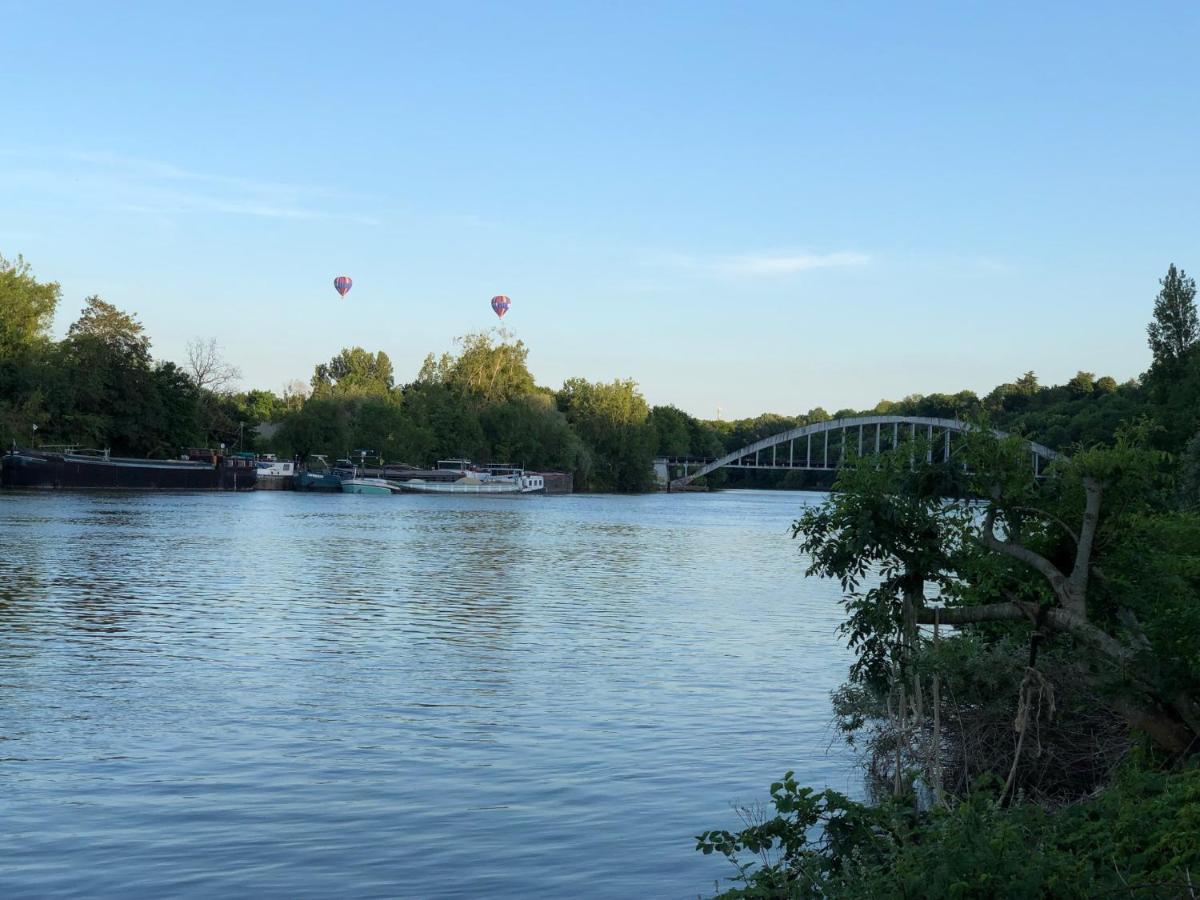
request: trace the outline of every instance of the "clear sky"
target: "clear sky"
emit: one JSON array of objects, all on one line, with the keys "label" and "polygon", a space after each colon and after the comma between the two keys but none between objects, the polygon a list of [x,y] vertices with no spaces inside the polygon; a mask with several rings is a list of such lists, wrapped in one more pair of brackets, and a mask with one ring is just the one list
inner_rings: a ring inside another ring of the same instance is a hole
[{"label": "clear sky", "polygon": [[[1033,368],[1044,382],[1062,382],[1080,368],[1126,380],[1147,367],[1145,329],[1159,278],[1170,261],[1200,271],[1200,5],[1193,3],[546,3],[0,3],[0,254],[25,254],[39,276],[62,282],[61,333],[91,292],[141,316],[159,357],[180,359],[189,338],[216,337],[252,386],[278,389],[347,345],[386,350],[402,382],[413,378],[426,351],[450,349],[453,336],[495,324],[487,300],[498,292],[514,299],[505,324],[528,343],[534,376],[553,387],[569,376],[636,378],[651,403],[674,403],[705,418],[871,405],[885,396],[989,388]],[[331,280],[346,272],[356,284],[341,302]]]}]

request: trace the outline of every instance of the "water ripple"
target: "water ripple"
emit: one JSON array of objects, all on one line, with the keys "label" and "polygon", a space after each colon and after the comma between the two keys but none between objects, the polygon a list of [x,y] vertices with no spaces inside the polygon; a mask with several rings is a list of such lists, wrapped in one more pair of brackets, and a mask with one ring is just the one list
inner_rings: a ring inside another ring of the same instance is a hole
[{"label": "water ripple", "polygon": [[804,781],[855,790],[848,755],[830,744],[828,693],[843,677],[847,658],[836,642],[837,586],[807,579],[787,525],[814,495],[734,492],[713,495],[533,498],[387,498],[266,493],[245,495],[0,494],[0,797],[6,823],[0,838],[0,894],[6,897],[134,897],[244,895],[263,897],[695,897],[729,872],[692,851],[692,836],[705,828],[736,825],[729,801],[762,797],[765,785],[789,767]]}]

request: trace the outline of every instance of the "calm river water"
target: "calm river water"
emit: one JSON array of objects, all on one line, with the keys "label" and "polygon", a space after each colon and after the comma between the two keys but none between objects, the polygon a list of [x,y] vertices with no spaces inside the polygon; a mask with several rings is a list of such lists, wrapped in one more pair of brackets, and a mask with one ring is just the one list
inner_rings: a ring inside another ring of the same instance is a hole
[{"label": "calm river water", "polygon": [[831,733],[828,693],[844,677],[848,656],[836,637],[838,586],[808,579],[787,525],[816,494],[754,492],[616,497],[431,498],[293,494],[127,495],[7,492],[0,502],[0,897],[23,897],[696,897],[732,872],[727,863],[694,853],[694,834],[737,824],[731,801],[764,799],[768,783],[793,767],[802,781],[858,793],[859,780],[847,752]]}]

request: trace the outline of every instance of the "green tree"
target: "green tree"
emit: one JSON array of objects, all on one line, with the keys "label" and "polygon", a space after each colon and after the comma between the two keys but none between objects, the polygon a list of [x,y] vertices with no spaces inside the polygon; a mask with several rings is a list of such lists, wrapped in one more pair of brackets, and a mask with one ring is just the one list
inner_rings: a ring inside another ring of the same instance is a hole
[{"label": "green tree", "polygon": [[1196,289],[1195,281],[1172,263],[1165,277],[1160,280],[1161,289],[1154,303],[1153,321],[1147,326],[1148,340],[1153,356],[1153,367],[1168,366],[1182,358],[1189,348],[1193,346],[1200,337],[1200,322],[1195,301]]},{"label": "green tree", "polygon": [[419,381],[405,387],[403,393],[405,411],[425,438],[420,458],[412,461],[431,463],[440,458],[460,458],[483,459],[489,452],[478,412],[466,402],[460,393],[444,383]]},{"label": "green tree", "polygon": [[126,313],[97,296],[88,296],[79,318],[68,329],[68,340],[98,342],[126,359],[148,363],[150,356],[150,341],[141,323],[133,315]]},{"label": "green tree", "polygon": [[570,472],[584,485],[590,472],[590,457],[582,442],[571,428],[562,412],[557,409],[553,398],[540,394],[528,394],[487,407],[481,414],[481,423],[490,448],[493,461],[517,464],[531,469]]},{"label": "green tree", "polygon": [[20,255],[13,262],[0,255],[0,361],[10,358],[38,343],[44,343],[48,338],[50,326],[61,295],[58,282],[37,282],[29,265]]},{"label": "green tree", "polygon": [[430,354],[426,359],[418,376],[420,382],[445,384],[472,402],[477,408],[494,403],[500,403],[535,392],[535,382],[527,367],[528,349],[521,340],[512,341],[510,333],[498,328],[493,332],[473,332],[455,339],[460,348],[457,355],[443,354],[439,359]]},{"label": "green tree", "polygon": [[80,316],[72,325],[60,349],[59,364],[63,376],[58,397],[59,414],[53,421],[54,430],[66,441],[108,446],[118,453],[137,455],[162,454],[165,450],[163,436],[166,432],[150,356],[150,342],[136,318],[96,296],[90,296]]},{"label": "green tree", "polygon": [[656,440],[655,453],[660,456],[677,457],[686,456],[692,454],[692,417],[675,407],[669,406],[654,406],[650,411],[649,420],[655,432]]},{"label": "green tree", "polygon": [[1067,386],[1072,395],[1079,397],[1090,397],[1096,389],[1096,379],[1094,373],[1079,370],[1077,374],[1070,379]]},{"label": "green tree", "polygon": [[371,353],[360,347],[343,349],[327,363],[317,364],[311,382],[314,397],[361,394],[385,394],[391,391],[394,385],[393,368],[387,354],[382,351]]},{"label": "green tree", "polygon": [[297,411],[286,415],[276,436],[277,443],[280,448],[303,459],[312,454],[323,454],[337,457],[350,449],[350,410],[345,398],[326,396],[312,397]]},{"label": "green tree", "polygon": [[593,383],[579,377],[567,380],[557,395],[557,405],[590,451],[593,465],[592,486],[600,490],[639,491],[648,489],[653,482],[652,461],[656,444],[656,434],[649,420],[649,408],[633,380],[617,380],[610,383]]}]

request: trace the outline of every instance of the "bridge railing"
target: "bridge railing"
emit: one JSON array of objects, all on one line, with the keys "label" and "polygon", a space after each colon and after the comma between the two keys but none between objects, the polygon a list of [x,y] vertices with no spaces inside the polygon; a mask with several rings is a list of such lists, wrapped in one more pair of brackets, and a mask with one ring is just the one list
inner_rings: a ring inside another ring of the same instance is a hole
[{"label": "bridge railing", "polygon": [[[683,476],[669,480],[669,487],[680,487],[721,468],[824,471],[835,469],[850,455],[861,457],[899,446],[902,440],[916,439],[919,428],[926,440],[926,461],[933,462],[935,455],[948,461],[952,453],[951,435],[966,433],[978,427],[959,420],[925,417],[887,416],[865,416],[832,420],[801,426],[761,439],[723,456],[705,463],[694,472],[686,465]],[[1040,470],[1041,461],[1055,458],[1058,454],[1050,448],[1028,441],[1035,474]],[[939,432],[943,435],[941,447],[935,448],[934,434]],[[766,450],[771,450],[770,462],[764,462],[759,456]],[[782,460],[778,449],[787,444],[786,461]],[[841,434],[831,448],[830,434]],[[802,440],[802,455],[797,454],[797,440]],[[853,443],[848,453],[847,435],[853,436]],[[817,459],[814,459],[814,437],[817,438]],[[1006,437],[1005,433],[993,430],[997,436]]]}]

